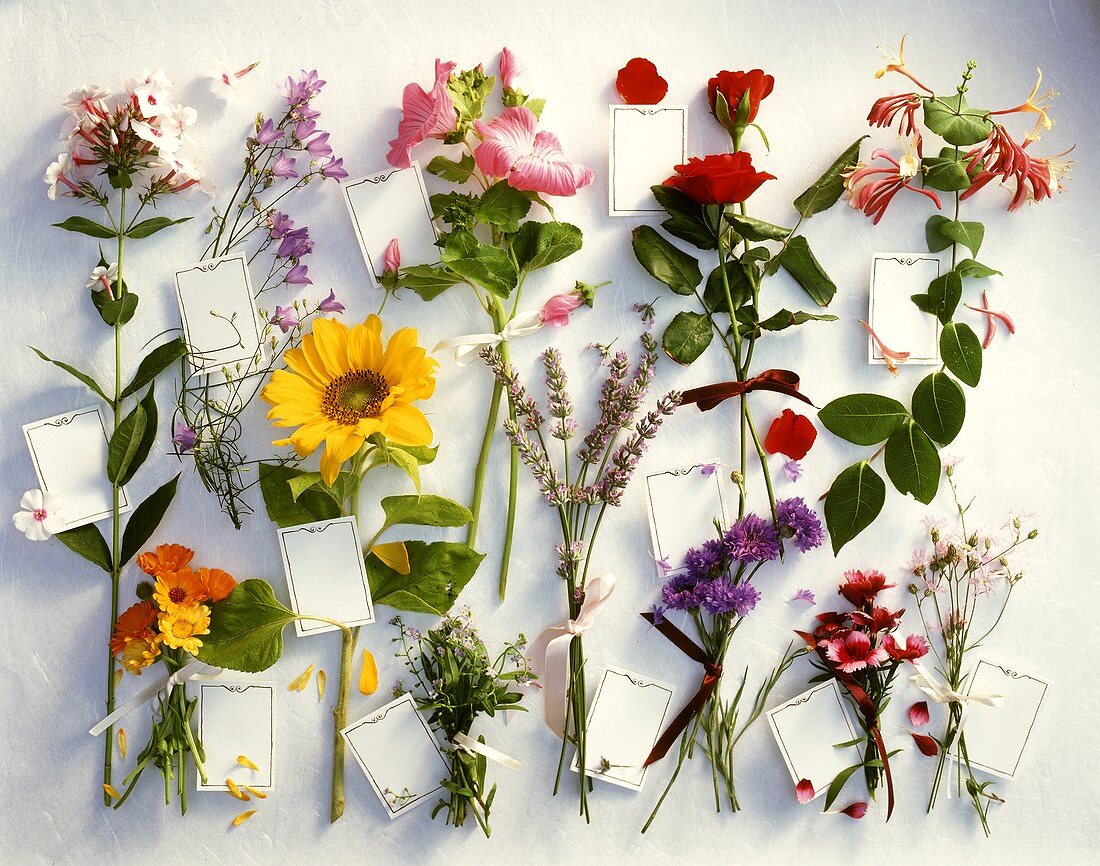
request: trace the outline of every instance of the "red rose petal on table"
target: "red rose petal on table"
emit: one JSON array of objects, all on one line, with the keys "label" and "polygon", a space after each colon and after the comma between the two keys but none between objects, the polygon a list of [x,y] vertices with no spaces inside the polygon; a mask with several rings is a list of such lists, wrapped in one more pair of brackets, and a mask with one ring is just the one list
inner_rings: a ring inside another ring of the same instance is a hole
[{"label": "red rose petal on table", "polygon": [[936,757],[939,753],[939,746],[935,739],[929,736],[915,733],[910,733],[923,756]]},{"label": "red rose petal on table", "polygon": [[795,791],[796,797],[799,803],[804,804],[810,802],[814,797],[815,793],[813,785],[808,779],[802,779],[795,787]]},{"label": "red rose petal on table", "polygon": [[856,802],[841,810],[842,813],[856,820],[862,819],[865,815],[868,809],[868,804],[865,802]]},{"label": "red rose petal on table", "polygon": [[616,79],[616,89],[623,102],[629,105],[639,105],[658,104],[668,92],[668,82],[659,75],[656,66],[650,61],[639,56],[630,60],[618,73]]},{"label": "red rose petal on table", "polygon": [[771,424],[764,443],[765,450],[770,454],[781,453],[793,460],[801,460],[811,448],[817,438],[817,430],[811,421],[806,417],[786,408]]},{"label": "red rose petal on table", "polygon": [[909,719],[911,724],[916,727],[922,727],[929,723],[930,717],[928,705],[926,701],[921,701],[911,706],[908,712]]}]

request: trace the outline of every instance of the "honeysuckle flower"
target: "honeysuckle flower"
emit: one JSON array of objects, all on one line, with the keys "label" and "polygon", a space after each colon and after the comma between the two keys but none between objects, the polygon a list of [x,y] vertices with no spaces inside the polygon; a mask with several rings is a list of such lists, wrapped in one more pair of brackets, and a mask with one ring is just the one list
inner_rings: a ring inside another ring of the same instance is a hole
[{"label": "honeysuckle flower", "polygon": [[537,130],[538,121],[534,113],[524,105],[505,109],[499,116],[489,123],[475,121],[474,128],[483,141],[476,147],[474,154],[478,168],[488,176],[505,179],[514,189],[558,196],[571,196],[594,180],[595,173],[592,169],[566,161],[559,141],[551,132]]},{"label": "honeysuckle flower", "polygon": [[231,67],[223,64],[211,79],[209,86],[210,92],[216,97],[223,100],[228,100],[234,96],[238,88],[238,81],[252,71],[260,64],[257,60],[244,68],[236,71]]},{"label": "honeysuckle flower", "polygon": [[939,753],[939,746],[935,739],[928,735],[911,732],[911,735],[919,750],[922,754],[928,757],[936,757]]},{"label": "honeysuckle flower", "polygon": [[349,176],[347,171],[343,167],[343,158],[330,158],[320,167],[320,172],[324,178],[340,181],[345,179]]},{"label": "honeysuckle flower", "polygon": [[457,117],[452,99],[447,89],[447,84],[457,64],[436,59],[434,84],[428,92],[414,82],[405,87],[402,97],[402,118],[398,125],[397,136],[389,142],[390,150],[387,155],[388,163],[397,168],[408,168],[411,164],[410,153],[412,148],[428,138],[443,139],[456,128]]},{"label": "honeysuckle flower", "polygon": [[504,91],[518,91],[518,80],[522,69],[513,52],[508,47],[503,47],[499,60],[499,75],[501,84]]},{"label": "honeysuckle flower", "polygon": [[1039,97],[1039,90],[1041,86],[1043,77],[1041,69],[1037,69],[1037,80],[1026,100],[1021,104],[1011,108],[988,112],[992,115],[1001,115],[1017,113],[1033,113],[1037,115],[1036,124],[1033,130],[1026,135],[1026,139],[1030,141],[1038,140],[1043,132],[1051,130],[1054,124],[1048,113],[1049,104],[1058,94],[1054,89],[1049,89]]},{"label": "honeysuckle flower", "polygon": [[930,716],[927,701],[921,701],[912,705],[908,711],[908,717],[911,725],[915,727],[922,727],[928,724],[930,720]]},{"label": "honeysuckle flower", "polygon": [[793,602],[804,602],[812,605],[816,603],[815,595],[810,589],[798,589],[794,596],[788,601]]},{"label": "honeysuckle flower", "polygon": [[327,313],[341,313],[345,311],[345,306],[336,300],[334,289],[330,291],[329,295],[319,303],[318,310]]},{"label": "honeysuckle flower", "polygon": [[897,119],[899,136],[911,136],[917,130],[915,115],[922,107],[923,103],[921,97],[915,93],[907,93],[882,97],[875,101],[867,117],[869,125],[882,128],[891,127]]},{"label": "honeysuckle flower", "polygon": [[31,489],[24,493],[20,501],[20,510],[13,515],[13,525],[31,541],[44,541],[65,528],[64,512],[66,503],[64,497],[59,494],[47,492],[37,489]]},{"label": "honeysuckle flower", "polygon": [[867,332],[872,340],[878,347],[882,355],[888,369],[895,378],[898,373],[898,365],[907,360],[910,356],[910,352],[895,351],[887,347],[867,322],[863,320],[859,320],[859,322]]},{"label": "honeysuckle flower", "polygon": [[171,440],[176,447],[179,454],[187,453],[193,450],[198,440],[198,436],[195,430],[184,422],[177,422],[175,426],[175,433]]},{"label": "honeysuckle flower", "polygon": [[267,118],[260,126],[256,133],[256,141],[263,146],[267,146],[284,137],[283,131],[279,129],[271,118]]},{"label": "honeysuckle flower", "polygon": [[991,309],[988,302],[987,291],[983,290],[982,299],[982,306],[965,305],[970,309],[986,316],[987,326],[987,331],[982,343],[983,349],[988,348],[997,332],[997,319],[1004,323],[1010,334],[1014,334],[1016,329],[1013,321],[1006,312]]},{"label": "honeysuckle flower", "polygon": [[298,264],[290,268],[287,272],[284,278],[287,285],[312,285],[312,280],[307,277],[308,269],[306,265]]},{"label": "honeysuckle flower", "polygon": [[92,271],[89,279],[86,285],[87,288],[100,287],[96,291],[106,291],[110,294],[112,285],[117,279],[118,273],[118,264],[113,262],[105,266],[96,266]]},{"label": "honeysuckle flower", "polygon": [[807,803],[813,800],[815,793],[813,785],[808,779],[802,779],[795,785],[795,793],[797,801],[801,804]]},{"label": "honeysuckle flower", "polygon": [[275,177],[282,178],[297,178],[299,175],[295,168],[296,159],[283,152],[271,168],[272,173]]},{"label": "honeysuckle flower", "polygon": [[875,72],[875,78],[879,79],[889,72],[895,72],[904,76],[909,79],[921,89],[927,93],[932,94],[932,90],[919,81],[908,68],[904,59],[904,45],[908,34],[904,34],[896,51],[891,47],[884,48],[879,45],[879,49],[887,65]]},{"label": "honeysuckle flower", "polygon": [[878,667],[889,657],[887,651],[881,647],[874,647],[870,638],[865,633],[853,631],[844,636],[821,641],[821,645],[825,650],[827,658],[835,664],[839,670],[845,673],[852,673],[861,669]]},{"label": "honeysuckle flower", "polygon": [[994,179],[998,179],[1003,183],[1015,183],[1015,190],[1008,207],[1009,212],[1017,210],[1028,201],[1039,201],[1052,195],[1051,174],[1044,168],[1037,167],[1026,150],[1027,142],[1023,145],[1015,141],[1002,125],[994,125],[986,141],[974,147],[964,155],[971,178],[971,186],[961,194],[960,199],[967,200]]},{"label": "honeysuckle flower", "polygon": [[935,203],[938,210],[943,205],[934,191],[911,185],[909,181],[915,176],[911,158],[903,169],[901,162],[881,147],[872,153],[872,159],[885,159],[889,166],[874,166],[860,162],[843,174],[849,205],[873,218],[874,225],[878,223],[896,194],[904,189],[926,196]]},{"label": "honeysuckle flower", "polygon": [[841,813],[846,815],[851,818],[858,820],[864,817],[868,809],[868,804],[865,802],[855,802],[841,810]]},{"label": "honeysuckle flower", "polygon": [[783,466],[783,470],[788,479],[792,482],[798,481],[804,473],[802,466],[798,460],[788,459]]}]

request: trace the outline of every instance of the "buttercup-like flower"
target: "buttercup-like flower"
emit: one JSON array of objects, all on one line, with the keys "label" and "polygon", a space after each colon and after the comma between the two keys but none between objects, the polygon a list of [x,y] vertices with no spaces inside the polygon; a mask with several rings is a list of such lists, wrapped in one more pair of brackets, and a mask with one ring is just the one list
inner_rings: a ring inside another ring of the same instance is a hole
[{"label": "buttercup-like flower", "polygon": [[387,155],[388,163],[397,168],[407,168],[411,166],[410,150],[427,138],[443,139],[456,128],[457,119],[452,98],[447,89],[447,84],[456,64],[435,59],[435,78],[431,91],[426,91],[414,82],[405,87],[402,98],[402,118],[398,125],[397,137],[389,142],[391,147]]},{"label": "buttercup-like flower", "polygon": [[21,510],[13,515],[13,524],[31,541],[44,541],[65,528],[64,514],[65,500],[60,494],[45,492],[39,489],[25,491],[20,501]]},{"label": "buttercup-like flower", "polygon": [[163,643],[171,648],[182,649],[192,655],[196,655],[202,646],[201,635],[209,634],[210,618],[210,609],[203,604],[187,607],[174,607],[170,612],[162,612],[157,619]]},{"label": "buttercup-like flower", "polygon": [[301,345],[284,354],[289,370],[275,370],[261,397],[273,407],[267,415],[277,427],[298,427],[288,438],[274,442],[278,446],[292,445],[300,457],[308,456],[325,443],[320,469],[327,484],[334,482],[343,462],[351,457],[371,434],[380,433],[397,444],[417,446],[430,445],[433,433],[422,411],[412,404],[430,397],[434,391],[436,364],[417,343],[417,330],[409,328],[398,330],[384,347],[381,320],[373,314],[363,323],[351,328],[334,319],[314,319],[312,332],[303,336]]},{"label": "buttercup-like flower", "polygon": [[595,173],[592,169],[566,161],[558,138],[550,132],[537,130],[538,121],[534,113],[524,105],[505,109],[499,116],[489,123],[476,121],[473,127],[482,140],[473,153],[478,168],[488,176],[505,179],[514,189],[564,197],[573,195],[593,181]]},{"label": "buttercup-like flower", "polygon": [[665,180],[662,185],[678,189],[699,204],[729,204],[744,202],[767,180],[776,179],[771,173],[755,171],[751,156],[746,150],[735,153],[712,154],[701,158],[693,157],[686,163],[675,167],[677,174]]}]

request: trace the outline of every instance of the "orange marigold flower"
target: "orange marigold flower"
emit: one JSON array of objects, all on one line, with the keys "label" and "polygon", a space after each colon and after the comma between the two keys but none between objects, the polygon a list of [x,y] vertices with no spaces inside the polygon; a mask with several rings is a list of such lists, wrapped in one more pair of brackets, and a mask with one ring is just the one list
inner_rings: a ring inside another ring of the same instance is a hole
[{"label": "orange marigold flower", "polygon": [[159,640],[154,636],[149,638],[138,638],[128,640],[122,650],[120,661],[124,668],[133,674],[140,675],[142,669],[149,666],[155,662],[160,653]]},{"label": "orange marigold flower", "polygon": [[177,571],[168,571],[158,575],[154,590],[154,599],[162,611],[169,611],[181,606],[193,607],[207,600],[208,596],[205,585],[201,578],[188,568]]},{"label": "orange marigold flower", "polygon": [[113,636],[110,641],[110,650],[112,654],[117,656],[122,652],[128,641],[138,639],[149,638],[153,636],[153,626],[157,620],[157,610],[150,601],[140,601],[128,608],[121,614],[116,622]]},{"label": "orange marigold flower", "polygon": [[194,556],[194,551],[184,546],[176,544],[158,545],[155,552],[146,552],[139,555],[137,559],[138,566],[146,573],[158,577],[165,572],[178,572],[188,565]]},{"label": "orange marigold flower", "polygon": [[215,602],[221,601],[229,595],[237,584],[234,578],[226,572],[220,569],[199,568],[198,577],[210,601]]}]

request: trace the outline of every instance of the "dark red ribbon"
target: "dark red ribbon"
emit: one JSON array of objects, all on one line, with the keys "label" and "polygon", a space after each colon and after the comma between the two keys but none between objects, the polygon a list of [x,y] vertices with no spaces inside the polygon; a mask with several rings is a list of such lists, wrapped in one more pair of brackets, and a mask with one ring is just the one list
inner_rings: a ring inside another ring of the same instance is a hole
[{"label": "dark red ribbon", "polygon": [[640,615],[649,622],[663,635],[686,655],[703,666],[705,673],[699,688],[694,696],[666,728],[654,745],[643,765],[648,766],[664,757],[673,744],[682,734],[696,714],[700,712],[710,698],[718,684],[722,673],[722,666],[709,661],[704,650],[673,624],[664,619],[656,623],[653,612],[645,612]]},{"label": "dark red ribbon", "polygon": [[684,391],[679,405],[696,404],[701,411],[709,411],[728,399],[757,390],[769,390],[787,395],[813,406],[813,402],[798,390],[800,380],[798,375],[791,371],[779,369],[769,369],[744,381],[733,381],[713,384]]},{"label": "dark red ribbon", "polygon": [[891,771],[889,766],[887,750],[879,726],[878,712],[876,706],[867,693],[851,676],[836,668],[828,658],[818,639],[811,634],[796,630],[795,633],[800,637],[816,652],[832,675],[848,692],[859,707],[867,729],[873,737],[879,757],[882,762],[887,789],[888,805],[886,820],[890,819],[894,805],[894,794]]}]

